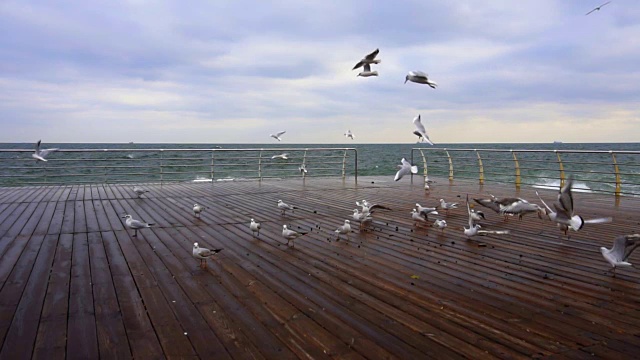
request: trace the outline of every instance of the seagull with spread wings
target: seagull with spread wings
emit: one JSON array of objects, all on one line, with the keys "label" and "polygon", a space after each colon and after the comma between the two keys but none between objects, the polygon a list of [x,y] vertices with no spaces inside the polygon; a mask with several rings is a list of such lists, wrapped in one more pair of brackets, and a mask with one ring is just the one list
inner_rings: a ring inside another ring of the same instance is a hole
[{"label": "seagull with spread wings", "polygon": [[425,142],[431,145],[434,145],[432,141],[430,140],[428,134],[427,136],[426,130],[421,121],[421,116],[419,115],[413,119],[413,123],[416,128],[413,133],[417,136],[418,136],[420,142]]},{"label": "seagull with spread wings", "polygon": [[613,275],[615,278],[615,273],[616,267],[626,266],[624,267],[633,266],[627,260],[630,255],[636,248],[640,247],[640,234],[617,236],[614,240],[612,248],[608,250],[605,246],[600,248],[602,254],[606,261],[609,262],[613,269]]},{"label": "seagull with spread wings", "polygon": [[279,141],[281,141],[281,136],[287,132],[285,131],[281,131],[275,134],[271,134],[270,136],[275,139]]},{"label": "seagull with spread wings", "polygon": [[37,161],[41,161],[46,162],[49,160],[46,160],[46,156],[52,152],[58,151],[59,149],[58,148],[42,149],[40,148],[41,144],[41,139],[37,141],[35,151],[32,155],[32,157]]},{"label": "seagull with spread wings", "polygon": [[587,13],[586,12],[585,16],[590,14],[596,11],[602,10],[601,9],[602,7],[610,3],[611,3],[611,1],[607,1],[606,3],[599,5],[601,6],[596,7]]}]

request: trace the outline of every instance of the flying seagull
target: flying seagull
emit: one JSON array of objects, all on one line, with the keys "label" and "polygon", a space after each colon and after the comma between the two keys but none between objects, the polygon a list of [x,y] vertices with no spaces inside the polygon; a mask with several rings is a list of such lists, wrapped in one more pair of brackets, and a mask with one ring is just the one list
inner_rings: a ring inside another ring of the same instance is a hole
[{"label": "flying seagull", "polygon": [[271,159],[276,159],[280,158],[278,159],[288,160],[288,153],[283,153],[281,154],[272,156]]},{"label": "flying seagull", "polygon": [[413,174],[417,174],[418,170],[417,166],[413,165],[410,164],[405,158],[401,158],[401,165],[398,165],[399,169],[396,174],[394,178],[394,182],[400,180],[403,176],[411,173]]},{"label": "flying seagull", "polygon": [[587,13],[586,12],[585,16],[591,14],[592,12],[601,10],[602,7],[610,3],[612,1],[609,1],[593,9]]},{"label": "flying seagull", "polygon": [[[382,61],[374,58],[378,55],[380,49],[376,49],[371,53],[367,55],[356,64],[352,70],[354,70],[362,66],[373,64],[378,64]],[[370,70],[369,66],[365,67],[365,71],[370,71]]]},{"label": "flying seagull", "polygon": [[275,139],[279,141],[281,141],[280,135],[281,136],[287,132],[285,131],[281,131],[275,134],[271,134],[270,136]]},{"label": "flying seagull", "polygon": [[428,79],[428,75],[425,73],[421,71],[411,71],[406,75],[405,80],[405,82],[410,81],[415,83],[426,84],[430,86],[430,87],[434,89],[437,87],[437,83]]},{"label": "flying seagull", "polygon": [[192,253],[193,257],[200,260],[200,267],[204,270],[207,266],[206,260],[210,257],[217,254],[218,253],[224,249],[215,249],[209,250],[211,249],[203,248],[199,247],[198,243],[196,241],[193,245],[193,248]]},{"label": "flying seagull", "polygon": [[354,135],[350,129],[344,134],[346,136],[344,137],[351,138],[352,140],[354,139]]},{"label": "flying seagull", "polygon": [[155,224],[153,223],[146,223],[142,221],[134,219],[133,219],[131,215],[127,214],[121,218],[126,218],[125,224],[126,222],[127,227],[134,230],[134,237],[137,236],[137,232],[139,229],[152,227],[151,226]]},{"label": "flying seagull", "polygon": [[559,203],[555,203],[553,204],[556,210],[555,222],[566,225],[573,230],[576,231],[580,230],[586,223],[607,223],[612,221],[611,217],[584,220],[580,215],[576,215],[574,211],[574,205],[572,193],[573,180],[571,176],[560,190],[558,197]]},{"label": "flying seagull", "polygon": [[47,162],[46,157],[49,153],[54,152],[59,150],[58,148],[44,149],[40,149],[41,141],[40,139],[36,144],[35,152],[31,155],[36,161],[40,161]]},{"label": "flying seagull", "polygon": [[425,142],[431,145],[434,145],[427,135],[426,130],[422,123],[421,122],[421,116],[419,115],[413,119],[413,124],[415,125],[416,129],[413,133],[417,136],[419,137],[419,141],[421,142]]},{"label": "flying seagull", "polygon": [[635,234],[631,235],[626,235],[618,236],[614,239],[612,248],[608,250],[605,246],[600,248],[602,254],[606,261],[609,262],[613,269],[613,275],[615,278],[615,273],[616,267],[623,266],[633,266],[627,260],[631,253],[640,246],[640,234]]},{"label": "flying seagull", "polygon": [[363,77],[378,76],[378,72],[376,71],[371,71],[370,64],[364,64],[363,67],[363,71],[359,73],[358,73],[357,77]]}]

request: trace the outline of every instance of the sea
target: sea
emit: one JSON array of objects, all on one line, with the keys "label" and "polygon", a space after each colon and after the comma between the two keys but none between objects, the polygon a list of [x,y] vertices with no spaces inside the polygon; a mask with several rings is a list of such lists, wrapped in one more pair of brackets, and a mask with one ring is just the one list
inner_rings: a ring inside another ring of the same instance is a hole
[{"label": "sea", "polygon": [[[214,143],[210,144],[130,143],[105,144],[101,143],[43,143],[42,148],[59,148],[65,150],[49,154],[47,163],[33,161],[30,155],[35,145],[30,143],[0,143],[0,186],[17,186],[51,184],[97,183],[122,183],[172,181],[231,181],[258,178],[273,178],[297,176],[355,176],[357,167],[357,176],[388,176],[391,182],[402,157],[419,167],[418,175],[426,175],[430,178],[478,179],[482,176],[486,183],[495,182],[512,183],[516,181],[516,157],[520,174],[520,181],[525,186],[554,189],[559,187],[561,175],[565,177],[572,176],[576,181],[576,191],[614,193],[617,185],[613,154],[618,167],[619,182],[625,195],[640,196],[640,143],[529,143],[437,144],[433,146],[422,143],[382,144],[289,144],[279,143],[257,144],[234,144]],[[272,159],[271,156],[288,153],[288,159]],[[329,150],[317,151],[318,148],[329,149],[351,148],[356,151]],[[214,156],[210,151],[187,151],[191,149],[216,149]],[[307,173],[302,173],[299,168],[302,163],[306,164]],[[481,175],[478,156],[483,166]],[[254,149],[250,151],[236,151],[240,149]]]}]

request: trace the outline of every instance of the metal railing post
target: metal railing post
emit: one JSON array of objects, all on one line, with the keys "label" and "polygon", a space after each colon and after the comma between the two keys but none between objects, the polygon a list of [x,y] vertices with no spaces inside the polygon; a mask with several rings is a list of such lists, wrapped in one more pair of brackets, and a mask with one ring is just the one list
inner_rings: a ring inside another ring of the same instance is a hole
[{"label": "metal railing post", "polygon": [[260,149],[259,155],[258,172],[258,176],[261,181],[262,179],[262,157],[263,149]]},{"label": "metal railing post", "polygon": [[426,158],[422,149],[420,149],[420,151],[423,161],[423,174],[425,181],[428,177],[428,173],[427,162]]},{"label": "metal railing post", "polygon": [[453,181],[454,177],[454,173],[452,159],[449,153],[445,148],[444,150],[448,158],[449,166],[449,180],[450,182]]},{"label": "metal railing post", "polygon": [[214,181],[214,159],[215,149],[212,149],[211,152],[210,173],[211,183],[212,185]]},{"label": "metal railing post", "polygon": [[355,158],[354,161],[354,172],[355,182],[357,185],[358,173],[358,154],[357,149],[353,149]]},{"label": "metal railing post", "polygon": [[619,166],[618,166],[615,154],[613,151],[610,151],[612,157],[614,169],[615,179],[615,196],[618,197],[621,195],[621,178],[619,170]]},{"label": "metal railing post", "polygon": [[484,184],[484,172],[482,160],[479,153],[476,148],[476,150],[473,151],[475,151],[477,156],[479,168],[479,184],[482,185]]},{"label": "metal railing post", "polygon": [[[309,148],[305,148],[305,150],[303,154],[303,158],[302,167],[306,170],[306,157],[308,149]],[[306,177],[306,171],[302,171],[301,171],[303,179],[307,178]]]},{"label": "metal railing post", "polygon": [[512,150],[510,150],[513,156],[514,163],[515,169],[515,183],[516,189],[520,189],[521,185],[521,176],[519,164],[516,154],[517,153]]},{"label": "metal railing post", "polygon": [[557,150],[554,150],[557,156],[558,166],[559,164],[560,178],[560,187],[561,189],[564,185],[565,181],[565,176],[564,169],[562,161],[560,154]]},{"label": "metal railing post", "polygon": [[345,149],[344,152],[343,156],[342,169],[342,179],[344,180],[346,178],[346,174],[345,170],[346,164],[347,153],[348,149]]},{"label": "metal railing post", "polygon": [[163,168],[164,164],[163,149],[160,149],[160,153],[161,157],[160,158],[160,182],[162,188],[163,182]]}]

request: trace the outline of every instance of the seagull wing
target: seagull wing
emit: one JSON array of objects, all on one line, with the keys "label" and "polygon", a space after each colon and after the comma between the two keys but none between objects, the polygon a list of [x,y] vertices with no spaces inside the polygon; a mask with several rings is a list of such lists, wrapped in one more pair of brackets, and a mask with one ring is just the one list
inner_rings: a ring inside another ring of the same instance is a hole
[{"label": "seagull wing", "polygon": [[622,261],[626,261],[627,259],[634,250],[640,246],[640,234],[634,234],[632,235],[628,235],[624,236],[624,255],[622,259]]},{"label": "seagull wing", "polygon": [[38,140],[36,144],[35,153],[38,154],[39,154],[40,150],[41,140]]},{"label": "seagull wing", "polygon": [[468,219],[469,227],[471,228],[475,227],[474,226],[472,215],[470,208],[468,198],[468,194],[467,196],[466,203],[468,215]]},{"label": "seagull wing", "polygon": [[367,63],[363,65],[363,72],[369,72],[371,71],[370,64]]},{"label": "seagull wing", "polygon": [[353,68],[352,70],[354,70],[364,65],[364,62],[363,61],[359,61]]},{"label": "seagull wing", "polygon": [[287,132],[285,131],[281,131],[277,133],[276,136],[280,137],[281,136]]},{"label": "seagull wing", "polygon": [[478,199],[474,198],[473,200],[480,205],[488,208],[498,213],[500,212],[500,207],[498,203],[492,200],[488,199]]},{"label": "seagull wing", "polygon": [[425,80],[428,79],[428,74],[424,73],[426,72],[418,71],[411,71],[409,74],[413,76],[425,79]]},{"label": "seagull wing", "polygon": [[60,149],[56,148],[53,148],[49,149],[44,149],[39,151],[39,155],[43,157],[45,157],[52,152],[58,151]]},{"label": "seagull wing", "polygon": [[570,217],[573,216],[574,212],[572,192],[573,179],[570,176],[567,181],[561,189],[558,198],[559,202],[562,207]]},{"label": "seagull wing", "polygon": [[597,218],[585,220],[582,221],[586,224],[595,224],[608,223],[612,222],[612,217],[606,217],[602,218]]},{"label": "seagull wing", "polygon": [[544,202],[537,191],[536,190],[536,195],[537,195],[539,199],[548,211],[549,213],[553,213],[553,210],[545,203],[547,202]]},{"label": "seagull wing", "polygon": [[371,53],[365,56],[365,59],[369,60],[373,60],[378,55],[379,51],[379,49],[376,49]]}]

